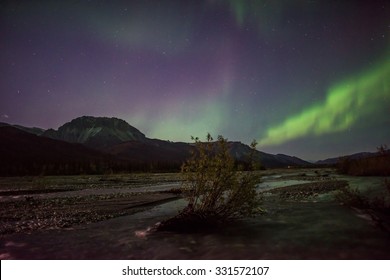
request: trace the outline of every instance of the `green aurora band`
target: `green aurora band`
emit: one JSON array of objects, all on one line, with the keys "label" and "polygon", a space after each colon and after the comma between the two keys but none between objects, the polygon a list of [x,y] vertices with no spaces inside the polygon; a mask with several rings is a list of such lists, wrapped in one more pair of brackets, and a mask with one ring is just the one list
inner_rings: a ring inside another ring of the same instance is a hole
[{"label": "green aurora band", "polygon": [[329,89],[326,100],[321,104],[313,106],[296,115],[289,117],[282,123],[268,129],[265,136],[258,141],[260,146],[272,146],[282,144],[291,140],[313,135],[317,136],[330,133],[340,132],[350,128],[361,118],[369,115],[375,112],[380,106],[384,106],[389,103],[390,97],[390,60],[388,56],[384,60],[384,61],[365,73],[349,78]]}]

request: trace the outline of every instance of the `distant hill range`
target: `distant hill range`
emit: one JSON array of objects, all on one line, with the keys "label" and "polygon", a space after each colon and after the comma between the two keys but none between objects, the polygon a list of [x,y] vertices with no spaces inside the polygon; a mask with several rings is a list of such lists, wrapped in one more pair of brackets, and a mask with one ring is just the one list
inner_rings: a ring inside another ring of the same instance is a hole
[{"label": "distant hill range", "polygon": [[333,158],[318,162],[318,163],[327,166],[337,166],[338,171],[343,174],[346,174],[356,176],[390,176],[390,150],[385,146],[381,146],[383,147],[378,148],[378,152],[372,153],[367,152],[354,154],[337,158]]},{"label": "distant hill range", "polygon": [[335,165],[339,163],[340,159],[344,158],[348,158],[350,160],[358,160],[373,157],[377,156],[380,154],[377,152],[359,152],[361,153],[356,153],[354,154],[337,157],[325,159],[326,160],[320,160],[316,162],[315,163],[315,164],[322,165]]},{"label": "distant hill range", "polygon": [[[123,120],[115,118],[83,116],[75,119],[63,125],[57,130],[51,129],[45,130],[38,128],[29,128],[0,122],[0,151],[2,155],[0,162],[0,176],[43,173],[48,174],[65,174],[94,173],[128,171],[177,171],[185,160],[189,157],[194,146],[188,143],[178,142],[173,142],[147,138],[143,133]],[[308,166],[312,164],[296,157],[281,154],[273,155],[256,150],[255,157],[264,168],[271,168],[293,166]],[[229,148],[230,152],[237,162],[245,162],[251,149],[248,145],[238,142],[229,142]]]}]

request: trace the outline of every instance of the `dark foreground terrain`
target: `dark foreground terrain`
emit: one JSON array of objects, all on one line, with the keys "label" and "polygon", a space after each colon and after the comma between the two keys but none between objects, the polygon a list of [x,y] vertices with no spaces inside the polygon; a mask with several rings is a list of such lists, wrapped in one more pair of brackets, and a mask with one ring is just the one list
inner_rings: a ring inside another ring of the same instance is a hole
[{"label": "dark foreground terrain", "polygon": [[[1,180],[0,203],[1,207],[0,212],[1,221],[0,226],[0,234],[10,234],[20,232],[29,232],[46,229],[67,228],[80,224],[87,224],[112,218],[131,214],[148,209],[156,205],[178,198],[174,188],[178,183],[178,174],[161,175],[97,176],[40,177],[10,178]],[[148,190],[150,185],[154,186]]]},{"label": "dark foreground terrain", "polygon": [[262,179],[258,186],[258,191],[263,193],[266,214],[253,218],[237,221],[220,228],[195,233],[153,232],[148,230],[159,222],[175,215],[186,205],[179,192],[181,177],[177,174],[138,174],[103,176],[36,177],[0,178],[0,259],[7,259],[389,259],[390,235],[386,218],[380,218],[365,210],[348,207],[336,200],[334,194],[339,190],[349,185],[364,192],[380,193],[384,187],[382,177],[353,177],[337,175],[332,169],[261,170]]}]

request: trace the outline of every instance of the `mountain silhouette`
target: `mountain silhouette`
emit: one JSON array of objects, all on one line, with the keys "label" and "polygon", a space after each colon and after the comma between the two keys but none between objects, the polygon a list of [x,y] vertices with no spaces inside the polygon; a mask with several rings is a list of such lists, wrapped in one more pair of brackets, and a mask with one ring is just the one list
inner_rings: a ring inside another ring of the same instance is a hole
[{"label": "mountain silhouette", "polygon": [[[147,138],[143,133],[123,120],[115,118],[83,116],[64,124],[56,130],[52,129],[44,131],[40,129],[4,124],[0,125],[0,141],[2,156],[0,162],[3,170],[0,174],[5,175],[35,174],[40,170],[46,174],[75,174],[79,172],[92,173],[98,173],[110,171],[114,172],[149,171],[178,171],[183,162],[190,157],[195,145],[188,143],[167,141]],[[310,163],[296,157],[280,154],[274,155],[255,150],[254,159],[266,168],[272,168],[294,166],[310,166]],[[251,148],[241,142],[229,141],[229,151],[237,163],[247,163]]]}]

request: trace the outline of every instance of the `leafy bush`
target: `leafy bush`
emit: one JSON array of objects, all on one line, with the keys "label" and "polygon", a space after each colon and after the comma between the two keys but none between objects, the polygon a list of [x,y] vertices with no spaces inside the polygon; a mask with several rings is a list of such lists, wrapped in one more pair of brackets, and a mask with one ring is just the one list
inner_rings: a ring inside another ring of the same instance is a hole
[{"label": "leafy bush", "polygon": [[[179,229],[182,227],[197,227],[208,226],[236,218],[252,216],[263,211],[260,207],[261,203],[261,197],[256,191],[256,184],[260,178],[253,172],[238,171],[235,166],[233,157],[229,154],[229,144],[225,138],[218,136],[217,142],[213,142],[213,138],[208,133],[206,142],[202,142],[197,138],[192,138],[195,142],[195,149],[191,157],[182,167],[182,173],[184,177],[184,194],[188,202],[188,206],[177,216],[161,224],[163,228],[174,229]],[[248,156],[248,161],[253,162],[253,152]],[[251,145],[252,151],[255,150],[256,143],[254,140]]]}]

